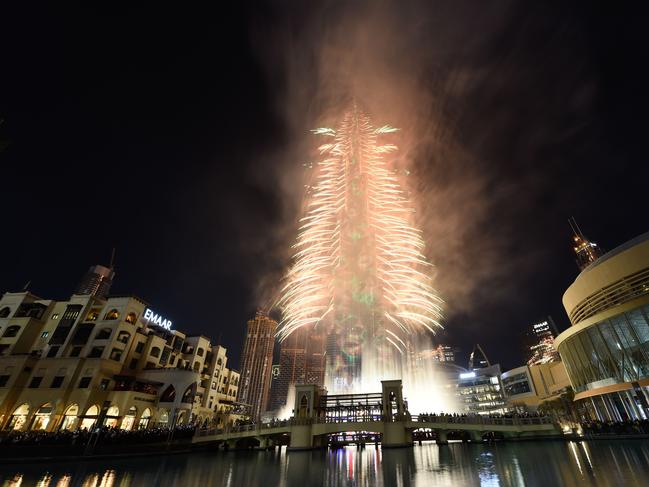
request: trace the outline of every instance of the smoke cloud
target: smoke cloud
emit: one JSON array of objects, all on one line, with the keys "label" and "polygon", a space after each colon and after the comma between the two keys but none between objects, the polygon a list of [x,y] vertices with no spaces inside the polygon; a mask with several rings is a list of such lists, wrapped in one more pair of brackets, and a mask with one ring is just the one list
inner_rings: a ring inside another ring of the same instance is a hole
[{"label": "smoke cloud", "polygon": [[[401,148],[394,159],[417,208],[417,225],[424,230],[428,256],[436,268],[435,287],[446,303],[445,318],[464,317],[463,326],[473,327],[472,315],[478,307],[512,296],[522,281],[511,276],[534,274],[545,251],[525,243],[539,236],[534,232],[521,240],[518,226],[529,222],[529,208],[547,193],[555,176],[548,167],[560,170],[561,160],[542,160],[544,146],[565,143],[577,137],[588,116],[588,105],[596,88],[573,59],[582,46],[574,41],[563,56],[556,55],[574,25],[555,28],[530,21],[537,12],[528,4],[521,6],[506,2],[378,2],[336,2],[287,4],[285,9],[260,10],[251,37],[272,94],[282,137],[261,170],[250,177],[273,181],[281,192],[282,225],[274,237],[268,257],[274,263],[260,284],[260,300],[270,302],[282,273],[289,263],[302,202],[305,171],[302,164],[315,160],[317,141],[308,130],[320,126],[333,126],[353,100],[368,112],[376,126],[387,124],[401,128],[393,141]],[[540,82],[551,97],[534,97]],[[568,63],[572,63],[560,81],[551,80],[552,73],[565,72]],[[545,216],[535,215],[541,223]]]}]

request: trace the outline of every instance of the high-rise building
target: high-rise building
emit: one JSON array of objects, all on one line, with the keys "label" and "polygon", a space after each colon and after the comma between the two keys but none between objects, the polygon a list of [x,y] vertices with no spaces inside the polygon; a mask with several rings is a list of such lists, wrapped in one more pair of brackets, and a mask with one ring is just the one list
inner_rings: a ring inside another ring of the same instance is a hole
[{"label": "high-rise building", "polygon": [[573,231],[573,237],[574,245],[573,249],[576,255],[576,262],[579,269],[583,271],[587,267],[596,260],[603,255],[602,249],[595,243],[586,239],[573,216],[569,221],[569,222]]},{"label": "high-rise building", "polygon": [[[440,328],[442,302],[433,288],[431,266],[423,252],[425,246],[421,231],[415,226],[413,205],[390,155],[397,148],[389,138],[396,129],[387,125],[374,127],[369,117],[353,106],[344,116],[336,128],[320,128],[313,131],[325,140],[319,148],[323,158],[315,167],[295,248],[296,252],[278,303],[283,313],[279,337],[283,341],[303,327],[311,334],[321,330],[326,334],[322,339],[326,354],[325,386],[330,393],[347,393],[376,388],[379,380],[402,378],[411,395],[416,388],[409,383],[410,357],[422,347],[429,346],[431,334]],[[325,355],[319,352],[310,356],[316,362]]]},{"label": "high-rise building", "polygon": [[286,404],[289,391],[291,385],[307,383],[305,375],[306,369],[307,335],[304,330],[298,330],[281,343],[280,348],[280,360],[278,377],[274,380],[272,394],[269,409],[275,410],[280,408]]},{"label": "high-rise building", "polygon": [[455,352],[456,350],[452,347],[447,345],[439,344],[433,351],[433,360],[437,362],[455,362]]},{"label": "high-rise building", "polygon": [[528,361],[528,365],[537,365],[556,361],[561,359],[554,345],[554,339],[557,334],[556,326],[551,316],[546,320],[533,324],[529,333],[533,343],[529,346],[530,354]]},{"label": "high-rise building", "polygon": [[240,401],[251,406],[251,415],[253,419],[259,419],[260,415],[266,410],[269,402],[272,367],[273,352],[277,322],[262,311],[257,311],[255,318],[248,321],[247,326],[247,333],[245,339],[241,362]]},{"label": "high-rise building", "polygon": [[115,274],[115,273],[112,267],[108,268],[101,265],[96,265],[90,267],[83,277],[76,289],[74,294],[83,295],[92,295],[102,299],[106,299],[110,290]]},{"label": "high-rise building", "polygon": [[486,368],[491,366],[491,365],[485,353],[480,345],[476,344],[470,356],[469,361],[469,370],[475,370],[481,368]]},{"label": "high-rise building", "polygon": [[298,330],[280,344],[280,363],[277,378],[273,380],[269,409],[276,410],[287,404],[291,386],[298,384],[315,384],[319,386],[324,386],[325,360],[324,333],[315,332],[307,333],[307,330]]}]

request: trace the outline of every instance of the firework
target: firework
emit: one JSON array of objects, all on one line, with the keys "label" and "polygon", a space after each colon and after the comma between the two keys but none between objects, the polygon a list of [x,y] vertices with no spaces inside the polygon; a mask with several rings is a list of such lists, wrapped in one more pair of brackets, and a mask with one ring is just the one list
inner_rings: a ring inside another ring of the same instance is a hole
[{"label": "firework", "polygon": [[325,139],[319,149],[321,157],[298,234],[292,266],[288,272],[278,303],[283,313],[278,335],[281,341],[298,329],[309,329],[326,335],[327,357],[327,387],[339,391],[358,390],[357,384],[364,376],[380,377],[400,375],[407,354],[412,350],[413,338],[422,333],[431,334],[441,327],[441,301],[432,287],[431,264],[425,259],[422,233],[413,224],[414,210],[386,158],[397,148],[394,144],[379,140],[398,130],[387,125],[374,129],[368,117],[355,108],[347,113],[337,128],[318,128],[312,132]]}]

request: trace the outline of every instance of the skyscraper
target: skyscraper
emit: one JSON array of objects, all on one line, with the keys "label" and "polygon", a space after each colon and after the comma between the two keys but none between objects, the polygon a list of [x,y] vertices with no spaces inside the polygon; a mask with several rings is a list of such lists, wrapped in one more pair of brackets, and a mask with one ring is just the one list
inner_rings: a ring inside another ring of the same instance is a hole
[{"label": "skyscraper", "polygon": [[101,265],[96,265],[90,267],[81,280],[75,291],[75,294],[84,295],[93,295],[106,300],[115,275],[115,273],[112,267],[108,268]]},{"label": "skyscraper", "polygon": [[480,345],[476,344],[470,356],[469,361],[469,369],[472,370],[490,367],[491,365],[485,353]]},{"label": "skyscraper", "polygon": [[286,404],[290,386],[297,384],[302,384],[306,383],[305,373],[306,369],[307,335],[302,329],[294,333],[281,343],[280,348],[280,355],[279,374],[273,385],[272,397],[270,405],[270,409],[275,410],[280,408]]},{"label": "skyscraper", "polygon": [[386,139],[397,130],[389,126],[373,127],[369,118],[355,106],[344,115],[337,128],[321,128],[313,131],[327,140],[318,148],[323,158],[318,163],[296,244],[296,253],[279,301],[283,314],[279,335],[281,341],[301,329],[322,333],[322,344],[327,353],[311,357],[326,357],[325,385],[332,394],[376,389],[380,379],[406,378],[413,349],[421,342],[420,336],[433,334],[441,325],[441,301],[432,287],[431,266],[424,255],[424,243],[421,232],[414,224],[414,209],[401,185],[400,176],[388,158],[397,147]]},{"label": "skyscraper", "polygon": [[261,311],[257,311],[255,318],[248,321],[247,329],[241,361],[241,376],[239,394],[240,402],[251,405],[251,415],[253,419],[258,420],[260,416],[267,408],[269,399],[272,369],[273,352],[277,322]]},{"label": "skyscraper", "polygon": [[300,329],[289,336],[280,344],[280,361],[278,378],[274,380],[269,409],[276,410],[287,404],[287,400],[291,386],[298,384],[315,384],[320,386],[324,385],[325,359],[324,334],[317,332],[309,332],[305,329]]},{"label": "skyscraper", "polygon": [[604,254],[603,253],[602,249],[595,243],[588,240],[584,235],[578,225],[574,217],[570,217],[569,222],[573,231],[573,237],[574,245],[573,249],[576,255],[576,262],[579,269],[583,271],[588,266]]},{"label": "skyscraper", "polygon": [[556,327],[550,315],[546,320],[533,324],[529,333],[532,339],[532,343],[529,348],[531,353],[528,361],[528,365],[537,365],[556,361],[561,359],[554,345],[554,339],[557,333]]}]

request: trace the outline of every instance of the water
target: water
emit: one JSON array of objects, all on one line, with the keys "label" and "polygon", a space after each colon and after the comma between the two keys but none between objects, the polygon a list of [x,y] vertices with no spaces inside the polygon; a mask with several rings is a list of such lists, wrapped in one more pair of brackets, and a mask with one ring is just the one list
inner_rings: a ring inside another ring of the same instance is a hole
[{"label": "water", "polygon": [[0,466],[0,486],[16,486],[62,487],[71,486],[95,487],[164,486],[248,486],[252,487],[369,486],[541,486],[545,487],[586,485],[607,486],[649,486],[649,442],[642,439],[575,443],[554,442],[485,444],[477,445],[454,443],[441,448],[430,442],[411,448],[382,450],[371,447],[361,450],[351,447],[335,451],[291,452],[214,452],[153,457],[51,464]]}]

